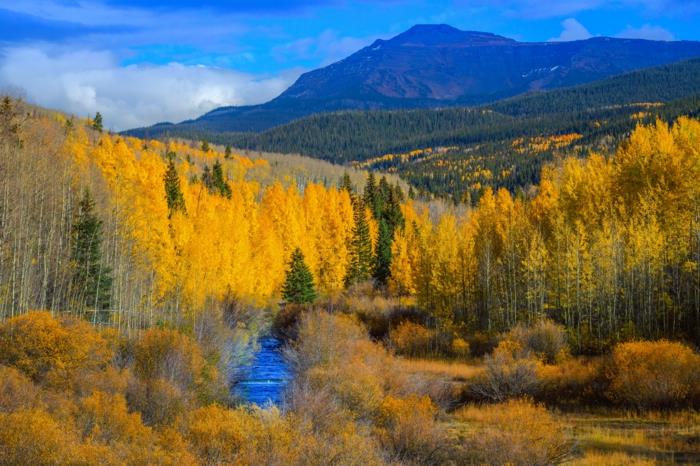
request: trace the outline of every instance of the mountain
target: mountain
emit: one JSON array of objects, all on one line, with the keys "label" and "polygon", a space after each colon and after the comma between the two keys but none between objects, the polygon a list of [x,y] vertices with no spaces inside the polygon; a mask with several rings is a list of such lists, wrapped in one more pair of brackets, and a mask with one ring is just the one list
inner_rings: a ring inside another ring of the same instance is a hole
[{"label": "mountain", "polygon": [[264,130],[311,114],[349,109],[363,110],[442,107],[484,104],[528,92],[558,88],[591,82],[635,70],[679,61],[700,56],[700,42],[669,42],[599,37],[581,41],[532,43],[520,42],[490,33],[462,31],[447,25],[418,25],[389,40],[378,40],[348,57],[329,66],[306,73],[278,97],[262,105],[218,108],[198,118],[175,125],[166,123],[130,131],[134,135],[148,136],[185,131],[238,132]]},{"label": "mountain", "polygon": [[285,153],[298,153],[325,160],[396,173],[424,192],[462,199],[466,191],[474,201],[484,186],[503,187],[515,190],[538,182],[541,166],[560,153],[586,155],[591,149],[604,153],[640,122],[653,122],[657,117],[670,122],[682,115],[700,116],[700,58],[677,63],[639,70],[587,84],[545,91],[538,91],[475,107],[362,111],[343,111],[313,115],[258,133],[184,132],[179,136],[207,140],[240,148]]}]

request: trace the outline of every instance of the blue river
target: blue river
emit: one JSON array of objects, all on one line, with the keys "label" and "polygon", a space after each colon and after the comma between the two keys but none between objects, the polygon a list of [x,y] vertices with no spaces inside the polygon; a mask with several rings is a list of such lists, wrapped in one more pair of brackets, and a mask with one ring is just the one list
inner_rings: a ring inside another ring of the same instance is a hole
[{"label": "blue river", "polygon": [[291,372],[288,364],[282,354],[282,342],[277,338],[270,336],[263,336],[258,341],[258,349],[254,356],[252,363],[244,370],[244,376],[234,387],[234,393],[246,402],[264,407],[271,405],[280,406],[283,400],[285,389],[291,378]]}]

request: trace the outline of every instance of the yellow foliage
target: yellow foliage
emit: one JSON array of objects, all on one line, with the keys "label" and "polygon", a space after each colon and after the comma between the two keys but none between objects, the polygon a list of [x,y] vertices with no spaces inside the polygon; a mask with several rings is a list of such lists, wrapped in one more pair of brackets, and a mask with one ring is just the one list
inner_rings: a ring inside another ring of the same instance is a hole
[{"label": "yellow foliage", "polygon": [[8,320],[0,324],[0,362],[17,368],[36,382],[62,388],[66,388],[77,372],[102,369],[106,366],[112,356],[107,343],[93,327],[85,322],[70,318],[60,321],[54,318],[47,312],[31,312]]},{"label": "yellow foliage", "polygon": [[647,341],[632,342],[620,344],[614,348],[606,374],[610,382],[607,395],[614,401],[644,407],[677,405],[700,395],[700,356],[690,348],[680,343],[660,340],[655,342]]}]

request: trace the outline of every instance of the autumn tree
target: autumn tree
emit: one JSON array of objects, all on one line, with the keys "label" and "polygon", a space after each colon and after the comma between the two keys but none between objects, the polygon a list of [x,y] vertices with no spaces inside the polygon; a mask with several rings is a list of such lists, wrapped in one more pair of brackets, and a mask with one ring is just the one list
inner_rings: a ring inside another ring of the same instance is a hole
[{"label": "autumn tree", "polygon": [[110,267],[103,258],[102,249],[102,222],[95,213],[95,202],[86,188],[78,207],[77,218],[73,225],[72,266],[73,270],[72,277],[72,286],[78,298],[80,308],[87,307],[97,310],[102,310],[110,308],[112,280]]},{"label": "autumn tree", "polygon": [[290,260],[282,292],[283,299],[288,303],[301,304],[308,304],[313,302],[317,296],[311,272],[309,268],[306,264],[301,249],[297,247],[293,252]]}]

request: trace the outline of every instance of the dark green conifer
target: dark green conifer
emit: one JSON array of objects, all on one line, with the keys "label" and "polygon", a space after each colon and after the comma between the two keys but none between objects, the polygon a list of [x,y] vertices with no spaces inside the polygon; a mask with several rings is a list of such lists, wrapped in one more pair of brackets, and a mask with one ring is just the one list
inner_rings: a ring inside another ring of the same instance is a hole
[{"label": "dark green conifer", "polygon": [[379,285],[385,285],[390,275],[390,271],[392,256],[392,252],[393,232],[388,225],[386,221],[383,218],[379,223],[378,235],[373,274],[373,277]]},{"label": "dark green conifer", "polygon": [[310,270],[306,264],[301,249],[297,247],[292,254],[286,276],[285,282],[283,286],[282,295],[286,303],[303,304],[308,304],[313,302],[317,296],[313,281],[313,277]]},{"label": "dark green conifer", "polygon": [[212,182],[214,190],[220,195],[224,197],[230,198],[232,193],[231,189],[224,177],[222,164],[218,160],[213,164],[212,175]]},{"label": "dark green conifer", "polygon": [[373,263],[372,248],[369,227],[365,215],[365,209],[363,201],[359,198],[353,203],[354,219],[354,225],[349,250],[350,257],[345,280],[345,286],[349,287],[355,284],[368,280],[372,277],[372,261]]},{"label": "dark green conifer", "polygon": [[341,190],[346,190],[351,196],[353,195],[355,190],[354,189],[351,179],[348,173],[346,172],[345,172],[342,177],[339,186]]},{"label": "dark green conifer", "polygon": [[[94,212],[94,202],[88,190],[86,189],[78,207],[77,217],[72,228],[73,240],[71,255],[72,275],[71,285],[78,305],[82,310],[86,308],[97,310],[109,309],[111,302],[111,289],[112,285],[111,270],[102,259],[102,222]],[[97,318],[97,311],[93,317]]]},{"label": "dark green conifer", "polygon": [[186,214],[186,208],[183,194],[181,190],[180,181],[174,161],[176,154],[171,152],[167,154],[168,160],[168,166],[164,178],[165,191],[169,212],[169,219],[175,211],[180,211]]},{"label": "dark green conifer", "polygon": [[203,140],[201,144],[201,150],[204,152],[208,152],[210,151],[210,147],[208,141],[204,140]]},{"label": "dark green conifer", "polygon": [[232,154],[232,149],[230,145],[226,145],[225,150],[225,159],[230,159]]},{"label": "dark green conifer", "polygon": [[374,206],[376,201],[377,189],[375,177],[373,172],[369,172],[366,182],[363,195],[363,199],[364,205],[374,212]]},{"label": "dark green conifer", "polygon": [[103,130],[103,120],[102,116],[100,112],[97,112],[92,122],[92,128],[97,131],[101,133]]}]

